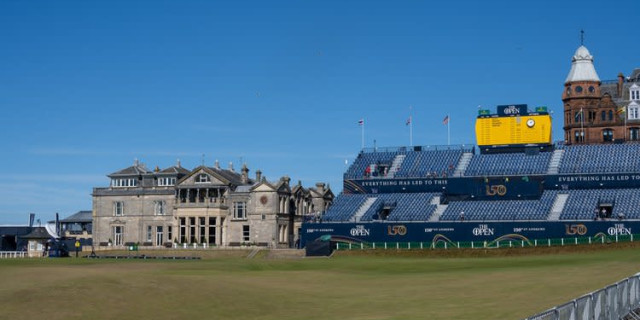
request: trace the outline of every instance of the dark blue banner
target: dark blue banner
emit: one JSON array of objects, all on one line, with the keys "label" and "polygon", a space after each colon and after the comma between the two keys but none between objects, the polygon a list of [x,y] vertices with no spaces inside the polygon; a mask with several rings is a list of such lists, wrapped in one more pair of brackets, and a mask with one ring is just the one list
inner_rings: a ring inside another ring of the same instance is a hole
[{"label": "dark blue banner", "polygon": [[512,240],[530,242],[538,240],[581,237],[616,236],[629,235],[640,230],[640,221],[562,221],[530,222],[525,221],[521,222],[450,222],[374,223],[307,223],[302,225],[301,242],[302,247],[308,241],[313,241],[327,235],[331,236],[332,241],[337,241],[358,243],[385,242],[420,242],[457,241],[464,242],[475,241],[488,242]]},{"label": "dark blue banner", "polygon": [[516,200],[533,199],[539,199],[543,191],[542,182],[542,177],[514,176],[509,177],[491,177],[457,178],[449,179],[445,194],[448,200],[507,200],[512,199]]},{"label": "dark blue banner", "polygon": [[354,194],[396,193],[407,193],[430,192],[443,192],[447,185],[448,181],[446,178],[407,178],[405,179],[372,179],[350,180],[344,180],[344,192]]},{"label": "dark blue banner", "polygon": [[545,176],[544,187],[546,189],[587,189],[610,188],[635,188],[640,187],[640,174],[634,173],[628,174],[577,174],[553,175]]},{"label": "dark blue banner", "polygon": [[518,104],[514,105],[501,105],[497,106],[497,114],[501,116],[511,116],[526,115],[528,114],[527,105],[525,104]]},{"label": "dark blue banner", "polygon": [[545,189],[551,190],[564,189],[595,189],[640,188],[640,174],[561,174],[559,175],[536,175],[476,177],[445,178],[413,178],[391,179],[370,179],[344,180],[344,192],[354,194],[399,193],[440,192],[456,197],[465,195],[479,200],[522,199],[537,199]]}]

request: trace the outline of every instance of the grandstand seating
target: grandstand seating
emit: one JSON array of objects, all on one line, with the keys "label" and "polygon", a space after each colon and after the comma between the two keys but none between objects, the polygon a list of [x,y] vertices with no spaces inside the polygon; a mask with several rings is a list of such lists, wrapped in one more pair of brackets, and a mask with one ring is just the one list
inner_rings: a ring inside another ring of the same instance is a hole
[{"label": "grandstand seating", "polygon": [[599,202],[612,203],[613,205],[612,219],[616,219],[621,214],[627,219],[640,219],[640,190],[634,189],[588,189],[586,190],[580,190],[562,191],[569,194],[563,213],[560,216],[560,220],[591,220],[596,216],[594,211],[598,206]]},{"label": "grandstand seating", "polygon": [[[345,179],[361,179],[365,177],[365,171],[366,167],[372,164],[384,164],[390,166],[393,160],[401,151],[383,151],[381,152],[361,152],[349,168],[345,174]],[[372,176],[376,176],[379,174],[373,171]]]},{"label": "grandstand seating", "polygon": [[[345,179],[360,179],[365,178],[365,171],[368,165],[382,165],[390,167],[396,157],[400,155],[405,156],[398,169],[392,176],[396,178],[419,177],[446,177],[452,174],[464,152],[471,152],[474,147],[421,147],[418,151],[410,150],[406,148],[367,150],[362,151],[347,170],[344,176]],[[387,177],[382,173],[372,172],[370,177],[377,178],[382,178]]]},{"label": "grandstand seating", "polygon": [[635,173],[640,172],[640,144],[634,143],[629,143],[625,144],[584,145],[562,146],[565,152],[559,167],[559,173]]},{"label": "grandstand seating", "polygon": [[[540,200],[450,201],[438,211],[439,221],[459,221],[461,212],[465,213],[465,220],[474,221],[552,220],[592,220],[600,203],[613,203],[611,218],[640,219],[640,189],[624,189],[544,190]],[[375,221],[382,210],[388,211],[387,221],[428,221],[437,206],[432,203],[435,197],[445,198],[442,193],[397,193],[393,194],[340,194],[323,217],[324,221],[334,222],[361,221]],[[445,148],[428,150],[398,148],[361,152],[345,174],[345,179],[362,179],[367,166],[371,164],[393,165],[399,167],[391,176],[398,178],[441,176],[443,172],[449,175],[457,166],[464,152],[472,152],[461,148]],[[552,168],[560,174],[573,174],[640,173],[640,143],[622,144],[555,146],[555,150],[565,150],[558,153]],[[473,154],[463,176],[547,175],[554,152],[541,152],[532,156],[522,153],[488,154]],[[567,194],[566,201],[563,196],[552,211],[557,194]]]},{"label": "grandstand seating", "polygon": [[412,151],[407,153],[401,167],[395,175],[395,177],[445,177],[451,175],[451,174],[457,165],[462,155],[462,150],[436,150],[432,151]]},{"label": "grandstand seating", "polygon": [[426,221],[437,206],[430,203],[435,193],[399,193],[397,194],[340,194],[335,200],[333,204],[325,214],[322,219],[327,222],[346,221],[352,221],[355,214],[365,202],[367,198],[377,198],[362,216],[360,221],[371,221],[376,219],[378,214],[385,208],[390,209],[387,221]]},{"label": "grandstand seating", "polygon": [[353,215],[366,199],[368,195],[360,194],[343,194],[341,193],[335,198],[333,203],[327,212],[323,215],[322,219],[325,221],[349,221]]},{"label": "grandstand seating", "polygon": [[514,220],[545,220],[552,207],[557,191],[545,191],[540,200],[511,200],[489,201],[451,201],[441,217],[440,221],[458,221],[460,218],[460,213],[464,212],[465,220],[476,221],[484,221],[501,220],[505,221]]},{"label": "grandstand seating", "polygon": [[[466,221],[509,221],[516,220],[539,221],[546,220],[557,194],[569,194],[567,201],[559,218],[561,220],[592,220],[595,216],[594,211],[600,202],[614,204],[611,219],[617,219],[621,213],[625,219],[640,219],[640,189],[587,189],[583,190],[545,190],[540,200],[463,201],[450,201],[439,221],[458,221],[460,217],[460,212],[464,212]],[[436,208],[431,202],[434,196],[441,196],[437,193],[399,193],[395,194],[340,194],[323,217],[324,222],[343,222],[352,221],[353,215],[368,198],[373,197],[377,198],[360,219],[360,221],[374,221],[376,215],[384,208],[391,208],[387,221],[427,221]]]},{"label": "grandstand seating", "polygon": [[479,154],[473,156],[469,165],[464,174],[466,176],[483,176],[506,175],[544,174],[547,170],[552,156],[552,152],[542,152],[535,155],[529,155],[522,153],[488,154]]}]

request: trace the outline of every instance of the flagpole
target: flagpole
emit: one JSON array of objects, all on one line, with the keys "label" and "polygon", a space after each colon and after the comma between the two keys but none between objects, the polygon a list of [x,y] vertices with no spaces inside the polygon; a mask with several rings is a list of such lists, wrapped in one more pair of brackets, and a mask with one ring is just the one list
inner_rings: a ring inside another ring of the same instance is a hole
[{"label": "flagpole", "polygon": [[624,140],[626,143],[627,139],[627,118],[626,107],[622,107],[626,109],[623,110],[624,122]]},{"label": "flagpole", "polygon": [[581,135],[582,141],[580,142],[584,143],[585,136],[584,131],[584,117],[583,108],[580,109],[581,123]]},{"label": "flagpole", "polygon": [[410,144],[411,148],[413,146],[412,139],[412,128],[413,124],[412,115],[412,106],[410,106],[409,126],[410,132]]},{"label": "flagpole", "polygon": [[361,148],[364,149],[364,128],[365,124],[364,121],[364,117],[362,121],[361,132]]},{"label": "flagpole", "polygon": [[451,119],[450,121],[450,116],[449,114],[447,115],[448,119],[447,123],[448,139],[448,145],[450,145],[450,125]]}]

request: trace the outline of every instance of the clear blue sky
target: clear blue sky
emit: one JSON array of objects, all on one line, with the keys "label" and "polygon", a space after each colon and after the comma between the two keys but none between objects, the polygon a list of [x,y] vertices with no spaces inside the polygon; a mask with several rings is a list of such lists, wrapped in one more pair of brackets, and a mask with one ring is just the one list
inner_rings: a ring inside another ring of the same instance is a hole
[{"label": "clear blue sky", "polygon": [[359,119],[366,119],[366,146],[409,145],[409,133],[405,122],[413,105],[414,145],[447,144],[447,132],[441,121],[447,113],[451,116],[451,144],[475,143],[473,127],[478,105],[494,109],[497,104],[524,103],[534,106],[545,105],[555,112],[554,140],[562,139],[561,94],[573,53],[580,44],[579,29],[586,30],[585,44],[595,58],[595,67],[601,79],[615,79],[619,71],[627,76],[634,67],[640,67],[637,25],[640,2],[636,1],[223,1],[0,1],[0,104],[1,110],[0,223],[26,223],[30,211],[43,220],[52,219],[57,211],[64,217],[83,209],[90,210],[92,187],[109,186],[106,175],[128,166],[137,158],[151,167],[170,167],[179,158],[187,169],[200,165],[203,153],[208,166],[218,159],[222,164],[247,162],[253,176],[258,168],[272,181],[285,174],[309,187],[319,180],[330,183],[335,194],[339,193],[346,160],[352,161],[361,146]]}]

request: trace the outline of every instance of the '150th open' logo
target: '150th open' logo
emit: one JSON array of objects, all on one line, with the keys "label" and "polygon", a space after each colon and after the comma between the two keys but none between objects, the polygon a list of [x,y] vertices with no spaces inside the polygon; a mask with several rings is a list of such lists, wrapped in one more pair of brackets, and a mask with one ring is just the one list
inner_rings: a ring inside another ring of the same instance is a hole
[{"label": "'150th open' logo", "polygon": [[407,230],[406,226],[402,225],[395,225],[393,226],[388,226],[388,235],[394,236],[397,235],[403,236],[406,235],[407,231]]},{"label": "'150th open' logo", "polygon": [[587,227],[583,224],[567,224],[565,225],[566,229],[566,234],[569,235],[585,235],[587,232]]},{"label": "'150th open' logo", "polygon": [[507,189],[505,185],[486,185],[486,195],[489,196],[495,196],[493,195],[503,196],[507,193]]}]

